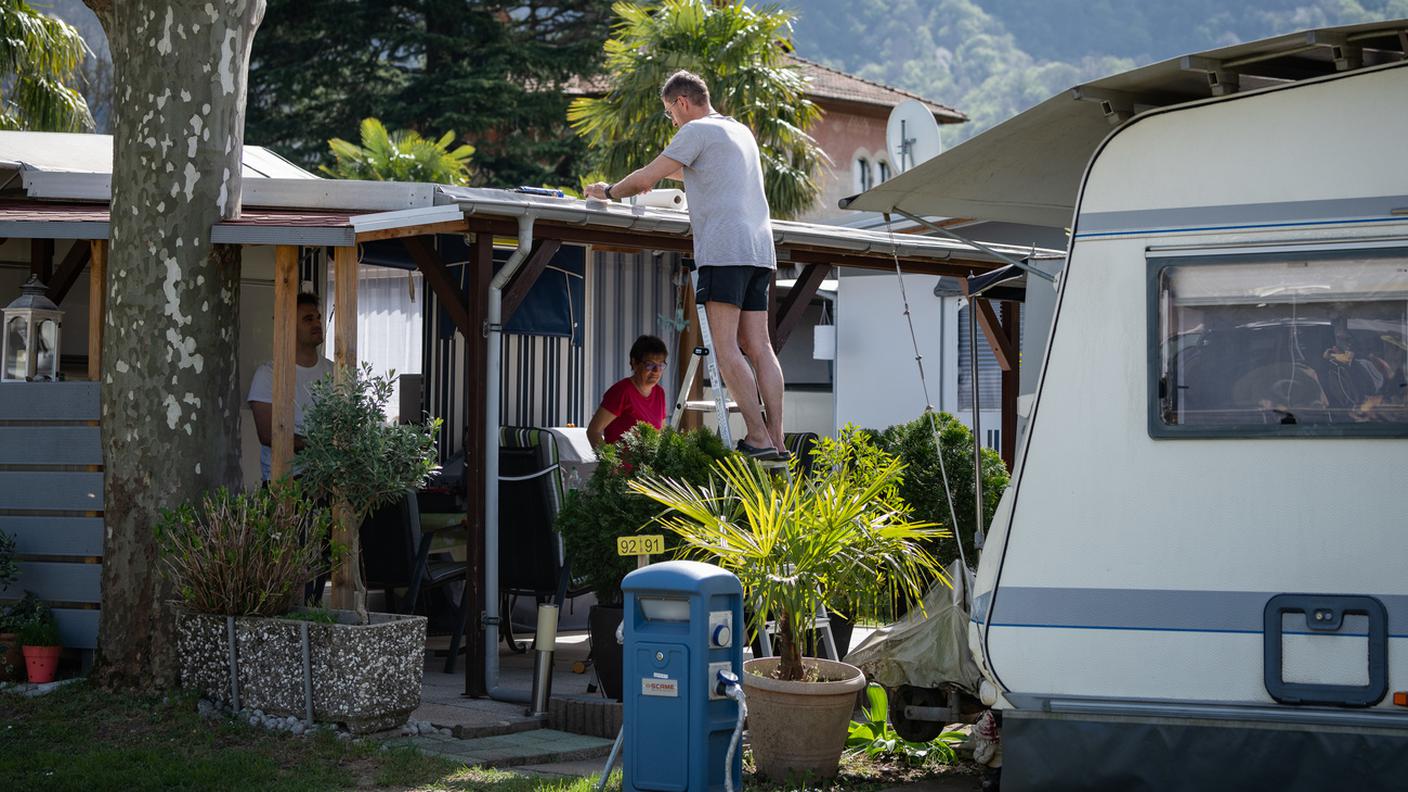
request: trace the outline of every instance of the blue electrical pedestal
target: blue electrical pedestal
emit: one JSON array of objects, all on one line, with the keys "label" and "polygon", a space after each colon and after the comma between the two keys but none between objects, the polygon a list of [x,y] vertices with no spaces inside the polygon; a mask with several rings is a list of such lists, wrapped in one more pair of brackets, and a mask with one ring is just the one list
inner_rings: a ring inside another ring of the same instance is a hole
[{"label": "blue electrical pedestal", "polygon": [[[650,565],[628,574],[621,585],[625,596],[623,663],[624,703],[623,790],[684,791],[724,790],[725,760],[738,715],[738,703],[718,692],[717,677],[721,670],[741,676],[744,633],[741,586],[736,576],[713,565],[688,561],[672,561]],[[729,776],[737,783],[741,778],[741,746],[735,751]]]}]

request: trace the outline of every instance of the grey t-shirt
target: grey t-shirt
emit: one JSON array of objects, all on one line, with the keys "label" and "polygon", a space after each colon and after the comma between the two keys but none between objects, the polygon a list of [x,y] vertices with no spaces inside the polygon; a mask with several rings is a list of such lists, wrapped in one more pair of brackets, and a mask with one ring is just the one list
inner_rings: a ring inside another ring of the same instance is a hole
[{"label": "grey t-shirt", "polygon": [[776,257],[763,181],[759,151],[753,135],[747,127],[731,118],[715,113],[681,126],[662,154],[682,164],[693,235],[694,259],[697,266],[755,266],[776,269]]}]

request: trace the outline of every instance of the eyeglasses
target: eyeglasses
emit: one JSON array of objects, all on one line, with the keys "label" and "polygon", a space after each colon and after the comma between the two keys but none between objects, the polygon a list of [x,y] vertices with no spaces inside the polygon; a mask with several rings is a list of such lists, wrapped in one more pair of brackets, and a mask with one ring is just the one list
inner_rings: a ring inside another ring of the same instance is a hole
[{"label": "eyeglasses", "polygon": [[642,368],[653,373],[663,371],[667,366],[667,364],[663,362],[651,362],[641,364]]}]

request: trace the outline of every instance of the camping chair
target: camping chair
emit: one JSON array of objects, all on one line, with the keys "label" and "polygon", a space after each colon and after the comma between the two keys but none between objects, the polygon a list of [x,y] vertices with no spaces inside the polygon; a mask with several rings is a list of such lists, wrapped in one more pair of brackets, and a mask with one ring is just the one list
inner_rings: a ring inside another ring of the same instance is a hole
[{"label": "camping chair", "polygon": [[381,589],[386,592],[388,612],[398,612],[394,589],[405,587],[406,601],[400,610],[408,615],[415,612],[421,590],[459,583],[461,594],[451,630],[450,654],[446,672],[453,673],[454,660],[463,636],[465,610],[468,600],[464,564],[453,560],[432,559],[430,552],[433,536],[421,532],[419,499],[416,493],[408,491],[405,496],[372,512],[362,524],[361,533],[366,585],[368,589]]},{"label": "camping chair", "polygon": [[812,454],[819,440],[819,436],[812,432],[803,432],[799,433],[785,433],[784,442],[786,448],[799,463],[799,468],[803,475],[809,475],[813,466]]},{"label": "camping chair", "polygon": [[512,605],[517,596],[532,596],[540,604],[552,597],[560,608],[566,600],[584,594],[588,589],[571,580],[561,538],[554,526],[563,498],[562,474],[554,435],[545,429],[522,427],[503,427],[500,438],[499,499],[501,636],[515,653],[527,651],[514,638],[512,626]]}]

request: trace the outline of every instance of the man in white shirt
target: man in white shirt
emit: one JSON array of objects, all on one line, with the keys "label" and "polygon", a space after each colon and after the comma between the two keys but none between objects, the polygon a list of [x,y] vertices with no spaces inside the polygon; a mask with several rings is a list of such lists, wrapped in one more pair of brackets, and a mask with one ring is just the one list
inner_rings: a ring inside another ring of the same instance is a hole
[{"label": "man in white shirt", "polygon": [[647,192],[664,178],[683,178],[688,195],[695,263],[698,269],[697,301],[704,305],[722,377],[738,405],[748,431],[738,444],[739,451],[761,459],[786,458],[783,430],[783,375],[769,337],[768,320],[769,288],[777,265],[758,147],[752,132],[740,123],[713,110],[705,81],[690,72],[680,70],[667,79],[660,94],[666,113],[678,131],[663,152],[650,163],[613,184],[599,182],[586,187],[586,196],[610,200]]},{"label": "man in white shirt", "polygon": [[[296,346],[296,380],[294,390],[294,450],[302,450],[305,442],[302,432],[305,411],[311,402],[311,385],[333,371],[332,363],[320,355],[318,349],[323,342],[325,332],[318,297],[309,293],[299,293],[297,301]],[[273,362],[265,362],[256,369],[247,396],[261,446],[260,459],[263,481],[271,479],[272,455]]]}]

